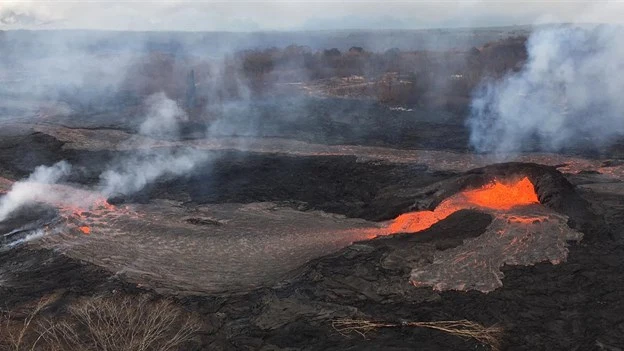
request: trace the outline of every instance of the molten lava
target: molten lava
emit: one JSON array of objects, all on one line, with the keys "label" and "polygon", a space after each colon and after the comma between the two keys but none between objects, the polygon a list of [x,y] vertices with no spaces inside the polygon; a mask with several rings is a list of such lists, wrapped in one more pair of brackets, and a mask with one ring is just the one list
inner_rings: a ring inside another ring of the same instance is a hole
[{"label": "molten lava", "polygon": [[77,229],[84,234],[87,235],[91,234],[91,226],[94,222],[94,218],[105,214],[109,212],[115,211],[118,209],[113,205],[109,204],[105,198],[97,198],[93,200],[90,205],[84,207],[78,207],[73,204],[69,204],[59,205],[61,215],[65,220],[66,225]]},{"label": "molten lava", "polygon": [[403,232],[418,232],[429,228],[434,224],[444,219],[453,213],[463,209],[484,209],[497,211],[508,210],[516,206],[525,206],[539,203],[538,198],[533,185],[527,176],[518,181],[508,184],[503,183],[497,180],[478,189],[464,191],[449,198],[440,203],[434,211],[420,211],[403,214],[397,217],[389,226],[386,230],[388,234]]},{"label": "molten lava", "polygon": [[524,178],[512,184],[506,184],[496,181],[479,189],[472,190],[462,193],[467,199],[468,202],[482,208],[498,210],[507,210],[513,207],[518,206],[534,204],[539,202],[538,198],[533,185],[527,177]]},{"label": "molten lava", "polygon": [[106,199],[102,198],[99,199],[94,202],[94,207],[97,209],[103,209],[107,210],[112,211],[116,210],[116,207],[108,202]]}]

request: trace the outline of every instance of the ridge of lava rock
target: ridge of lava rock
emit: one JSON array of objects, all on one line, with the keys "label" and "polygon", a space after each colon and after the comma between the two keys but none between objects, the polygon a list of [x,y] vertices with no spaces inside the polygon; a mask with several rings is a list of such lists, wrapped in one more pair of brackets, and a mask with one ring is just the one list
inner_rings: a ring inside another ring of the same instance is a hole
[{"label": "ridge of lava rock", "polygon": [[594,212],[588,202],[577,193],[574,185],[569,182],[555,167],[531,163],[510,162],[490,165],[485,167],[475,169],[421,189],[413,194],[415,199],[412,205],[395,215],[416,210],[433,210],[444,200],[464,190],[481,187],[497,179],[507,179],[514,180],[527,177],[534,186],[540,203],[553,210],[569,218],[568,225],[572,228],[582,232],[593,233],[599,236],[608,235],[608,231],[604,227],[602,218]]}]

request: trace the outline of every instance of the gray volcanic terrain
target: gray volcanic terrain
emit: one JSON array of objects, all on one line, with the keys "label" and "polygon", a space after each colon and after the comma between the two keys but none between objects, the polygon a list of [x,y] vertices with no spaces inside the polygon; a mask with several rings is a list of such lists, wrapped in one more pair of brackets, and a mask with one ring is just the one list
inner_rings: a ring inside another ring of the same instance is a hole
[{"label": "gray volcanic terrain", "polygon": [[[52,39],[66,41],[70,32],[6,32],[0,38],[2,48],[30,45],[3,58],[0,95],[0,253],[0,350],[542,350],[620,350],[624,342],[624,272],[619,268],[624,257],[624,146],[615,113],[619,104],[599,86],[581,102],[572,102],[572,85],[535,82],[542,29],[556,38],[565,27],[476,30],[460,47],[356,47],[365,34],[405,44],[404,36],[429,33],[322,33],[265,36],[266,46],[238,51],[218,59],[201,53],[234,36],[242,47],[258,38],[230,33],[211,44],[212,36],[196,33],[147,36],[149,45],[137,47],[145,38],[134,32],[126,41],[115,33],[76,34],[70,52],[89,54],[55,61],[67,55],[36,48]],[[535,126],[524,100],[557,117],[557,123]],[[613,38],[600,29],[568,41]],[[580,71],[592,57],[589,49],[574,53]],[[578,121],[597,105],[592,126],[579,127]],[[156,335],[148,346],[132,346],[138,335]],[[93,58],[89,65],[72,65],[76,58]],[[608,56],[610,49],[599,46],[590,48]],[[508,87],[519,86],[523,99]]]}]

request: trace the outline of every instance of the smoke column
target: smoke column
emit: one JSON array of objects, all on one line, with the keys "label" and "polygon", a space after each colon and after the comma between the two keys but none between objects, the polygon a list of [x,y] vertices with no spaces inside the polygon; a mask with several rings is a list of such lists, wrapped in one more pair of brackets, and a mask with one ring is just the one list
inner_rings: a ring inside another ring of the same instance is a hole
[{"label": "smoke column", "polygon": [[162,176],[171,175],[182,175],[190,171],[198,164],[208,159],[207,153],[191,148],[186,148],[178,150],[164,149],[158,149],[156,139],[163,137],[175,140],[179,138],[179,122],[188,120],[186,113],[172,100],[163,93],[157,93],[149,97],[146,101],[146,108],[147,114],[145,119],[139,127],[139,134],[149,137],[139,152],[118,160],[100,175],[100,187],[105,195],[123,194],[127,195],[138,191]]},{"label": "smoke column", "polygon": [[[159,150],[155,138],[163,137],[177,139],[179,135],[179,121],[185,121],[187,117],[183,110],[163,93],[151,95],[146,101],[147,116],[139,128],[140,135],[148,137],[140,152],[118,160],[100,175],[100,187],[104,195],[120,194],[129,194],[140,190],[148,184],[165,175],[182,175],[190,171],[199,163],[208,159],[207,154],[199,150],[188,148],[173,150],[169,149]],[[35,202],[59,203],[79,206],[87,205],[96,198],[87,197],[84,192],[73,192],[68,188],[54,188],[50,186],[70,174],[71,165],[64,160],[51,166],[38,166],[27,179],[16,182],[8,193],[0,199],[0,221],[7,219],[10,214],[24,205]]]},{"label": "smoke column", "polygon": [[176,102],[170,99],[162,92],[149,96],[146,101],[147,109],[147,116],[139,128],[139,134],[154,137],[171,137],[175,138],[179,136],[179,121],[187,121],[188,118],[185,112],[178,106]]},{"label": "smoke column", "polygon": [[0,199],[0,221],[5,220],[12,212],[25,205],[36,201],[49,202],[58,202],[63,195],[57,192],[50,191],[47,185],[56,183],[63,177],[67,176],[71,169],[70,164],[65,161],[61,161],[51,166],[38,166],[30,176],[25,180],[14,183],[13,187],[5,196]]},{"label": "smoke column", "polygon": [[484,82],[475,92],[471,107],[471,114],[467,122],[471,132],[470,143],[479,152],[503,154],[537,148],[547,151],[555,151],[578,145],[597,147],[603,146],[624,133],[624,100],[622,96],[624,84],[621,74],[624,70],[624,31],[621,27],[609,26],[600,26],[589,29],[562,26],[540,30],[531,35],[527,43],[528,60],[521,71],[511,74],[499,81]]},{"label": "smoke column", "polygon": [[127,195],[139,191],[148,184],[165,175],[182,175],[190,171],[200,162],[207,159],[206,154],[197,150],[191,149],[186,149],[175,152],[171,151],[150,151],[129,157],[105,172],[100,176],[102,185],[102,193],[108,196],[115,194],[123,194]]}]

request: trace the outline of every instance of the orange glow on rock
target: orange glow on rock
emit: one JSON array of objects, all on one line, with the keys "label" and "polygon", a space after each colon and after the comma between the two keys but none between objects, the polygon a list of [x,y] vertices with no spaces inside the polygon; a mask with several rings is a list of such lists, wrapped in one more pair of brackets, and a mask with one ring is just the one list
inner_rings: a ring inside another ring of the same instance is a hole
[{"label": "orange glow on rock", "polygon": [[102,198],[95,201],[95,207],[98,208],[102,208],[108,210],[113,211],[117,208],[115,206],[109,203],[108,202],[106,199]]},{"label": "orange glow on rock", "polygon": [[[85,196],[85,200],[82,204],[74,203],[61,203],[59,206],[59,211],[61,216],[64,220],[66,225],[75,233],[77,228],[82,233],[86,235],[91,234],[92,229],[90,228],[94,225],[96,226],[100,224],[98,218],[114,212],[120,212],[115,205],[109,204],[105,197],[99,196],[94,196],[86,194],[90,196]],[[125,213],[130,211],[127,209],[122,208],[121,210]]]},{"label": "orange glow on rock", "polygon": [[525,177],[518,182],[511,184],[506,184],[496,181],[479,189],[467,191],[463,193],[469,203],[479,207],[498,210],[507,210],[515,206],[527,205],[539,203],[539,201],[533,185],[527,177]]},{"label": "orange glow on rock", "polygon": [[387,234],[406,232],[418,232],[429,228],[436,223],[444,219],[459,210],[468,209],[508,210],[516,206],[525,206],[539,203],[538,198],[533,185],[527,177],[525,177],[515,183],[505,184],[499,181],[495,181],[478,189],[464,191],[449,198],[440,203],[436,209],[432,211],[420,211],[402,214],[392,221],[387,228]]}]

